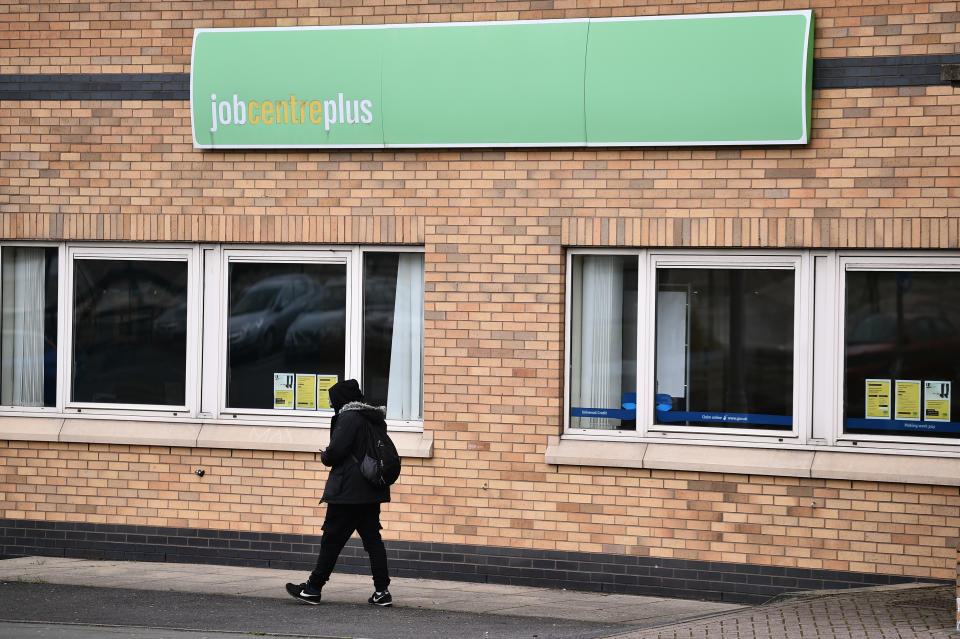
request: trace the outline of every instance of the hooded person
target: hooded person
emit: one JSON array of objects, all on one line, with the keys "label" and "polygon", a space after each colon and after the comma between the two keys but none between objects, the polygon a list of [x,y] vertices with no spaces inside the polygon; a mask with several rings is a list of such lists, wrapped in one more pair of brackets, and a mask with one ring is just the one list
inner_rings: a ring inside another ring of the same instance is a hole
[{"label": "hooded person", "polygon": [[321,589],[328,580],[342,549],[354,531],[358,533],[369,556],[375,591],[367,603],[380,606],[392,606],[392,598],[388,590],[390,582],[385,548],[380,533],[380,504],[390,501],[390,488],[373,486],[361,473],[358,459],[363,459],[367,438],[367,427],[386,430],[385,408],[366,404],[357,380],[349,379],[336,384],[329,389],[330,405],[334,410],[328,447],[321,451],[321,462],[331,468],[327,478],[321,502],[328,504],[316,567],[303,584],[286,584],[286,590],[291,596],[305,603],[318,604],[321,600]]}]

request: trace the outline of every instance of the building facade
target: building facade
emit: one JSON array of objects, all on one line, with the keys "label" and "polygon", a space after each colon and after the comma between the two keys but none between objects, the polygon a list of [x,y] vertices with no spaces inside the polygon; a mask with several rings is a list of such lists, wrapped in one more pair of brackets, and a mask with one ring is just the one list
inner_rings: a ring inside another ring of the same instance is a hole
[{"label": "building facade", "polygon": [[[558,1],[395,3],[31,2],[0,10],[6,45],[0,52],[0,296],[0,557],[32,554],[301,567],[312,564],[324,511],[317,504],[326,474],[315,452],[327,442],[329,419],[321,390],[334,379],[358,378],[373,401],[384,405],[405,469],[384,512],[385,538],[395,574],[757,602],[786,590],[954,579],[960,520],[960,413],[952,401],[960,375],[960,88],[950,80],[960,62],[960,7],[957,2],[566,3]],[[728,14],[811,9],[815,18],[810,136],[804,144],[387,148],[197,148],[191,123],[190,74],[195,29],[510,22]],[[363,551],[353,546],[344,568],[363,570]]]}]

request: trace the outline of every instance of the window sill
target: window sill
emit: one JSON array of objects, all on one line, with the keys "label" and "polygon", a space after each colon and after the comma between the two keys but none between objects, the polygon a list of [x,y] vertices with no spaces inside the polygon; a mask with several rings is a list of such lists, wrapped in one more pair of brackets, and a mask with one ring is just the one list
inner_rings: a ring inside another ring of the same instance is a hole
[{"label": "window sill", "polygon": [[[200,422],[183,422],[141,421],[48,417],[0,417],[0,440],[64,442],[223,449],[245,449],[306,452],[315,452],[329,443],[329,428],[221,424]],[[402,457],[430,458],[433,454],[433,434],[429,431],[391,431],[390,435]]]},{"label": "window sill", "polygon": [[796,449],[655,443],[598,441],[550,437],[544,459],[548,464],[614,467],[780,476],[960,486],[960,458],[893,454],[863,450],[852,451]]}]

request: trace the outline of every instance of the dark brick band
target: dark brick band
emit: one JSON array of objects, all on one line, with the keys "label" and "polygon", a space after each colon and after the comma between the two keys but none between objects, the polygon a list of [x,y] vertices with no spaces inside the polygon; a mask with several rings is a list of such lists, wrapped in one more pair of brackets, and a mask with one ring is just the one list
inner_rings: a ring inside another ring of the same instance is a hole
[{"label": "dark brick band", "polygon": [[[189,74],[159,74],[22,74],[0,75],[0,100],[161,100],[182,101],[189,100]],[[960,63],[960,55],[923,55],[915,56],[861,57],[814,60],[814,89],[949,85],[949,80],[941,80],[941,65]]]},{"label": "dark brick band", "polygon": [[920,86],[951,84],[948,80],[941,80],[941,65],[960,63],[960,54],[948,55],[889,56],[885,57],[859,57],[827,59],[814,59],[814,89]]},{"label": "dark brick band", "polygon": [[152,74],[42,74],[0,75],[0,100],[111,100],[184,101],[189,100],[189,74],[156,73]]},{"label": "dark brick band", "polygon": [[[392,576],[451,580],[750,603],[759,603],[784,593],[801,590],[836,589],[932,580],[875,574],[604,554],[397,541],[386,541]],[[310,535],[255,533],[201,529],[130,526],[0,519],[0,558],[35,555],[117,560],[231,565],[310,570],[315,562],[321,537]],[[337,570],[349,573],[369,572],[368,558],[356,539],[352,539],[341,555]]]}]

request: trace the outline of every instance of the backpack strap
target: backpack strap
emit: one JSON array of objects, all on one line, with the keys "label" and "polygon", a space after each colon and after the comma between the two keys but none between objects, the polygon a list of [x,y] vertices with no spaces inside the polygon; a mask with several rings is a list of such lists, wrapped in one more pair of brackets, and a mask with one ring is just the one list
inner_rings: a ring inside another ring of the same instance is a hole
[{"label": "backpack strap", "polygon": [[350,457],[358,466],[362,463],[355,452],[357,442],[360,442],[361,456],[365,455],[369,449],[372,435],[371,432],[372,425],[370,423],[368,418],[363,413],[359,413],[362,423],[358,430],[357,439],[354,443],[354,450],[350,452]]}]

